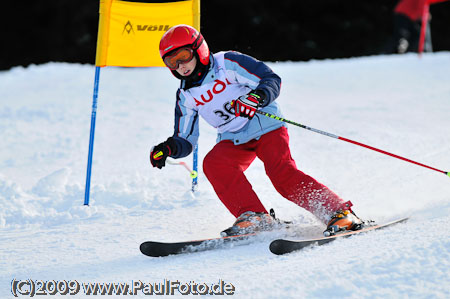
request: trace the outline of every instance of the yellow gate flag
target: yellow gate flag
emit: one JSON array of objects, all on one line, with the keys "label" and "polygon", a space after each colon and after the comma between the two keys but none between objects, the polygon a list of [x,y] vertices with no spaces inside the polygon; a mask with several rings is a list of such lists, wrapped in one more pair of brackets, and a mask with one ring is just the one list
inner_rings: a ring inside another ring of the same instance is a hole
[{"label": "yellow gate flag", "polygon": [[96,62],[96,66],[115,66],[138,67],[165,66],[159,54],[159,42],[163,34],[170,28],[179,24],[186,24],[194,27],[200,31],[200,0],[193,0],[177,1],[162,3],[152,3],[152,1],[142,1],[100,0],[100,10],[99,25],[97,43]]}]

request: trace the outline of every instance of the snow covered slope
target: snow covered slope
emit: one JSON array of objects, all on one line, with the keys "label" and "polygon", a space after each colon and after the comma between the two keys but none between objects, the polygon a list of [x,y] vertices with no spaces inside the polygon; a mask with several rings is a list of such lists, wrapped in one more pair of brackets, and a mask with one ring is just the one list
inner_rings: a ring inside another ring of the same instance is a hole
[{"label": "snow covered slope", "polygon": [[[233,222],[233,218],[221,204],[200,169],[199,190],[193,197],[190,193],[190,177],[183,167],[169,166],[161,170],[151,168],[148,159],[149,149],[172,134],[175,93],[178,83],[168,70],[160,68],[139,69],[103,68],[101,74],[90,207],[83,206],[94,70],[92,65],[50,63],[26,68],[18,67],[0,74],[0,298],[12,298],[11,285],[12,280],[99,282],[134,283],[163,283],[165,279],[183,284],[217,283],[221,280],[235,286],[235,298],[323,298],[338,297],[361,298],[444,298],[450,295],[450,179],[442,174],[340,141],[290,126],[292,154],[300,169],[324,183],[346,200],[351,200],[358,215],[382,222],[401,216],[412,216],[409,222],[389,229],[335,242],[329,245],[281,256],[272,255],[268,249],[269,239],[250,245],[202,253],[151,259],[140,254],[139,243],[148,240],[173,241],[214,237]],[[278,100],[287,119],[371,145],[443,170],[450,170],[450,52],[441,52],[424,55],[380,56],[351,59],[269,64],[283,79],[282,92]],[[262,163],[256,160],[246,173],[267,209],[273,207],[280,218],[298,222],[304,237],[320,234],[324,226],[310,215],[281,197],[274,189],[265,175]],[[200,161],[215,143],[215,131],[202,121],[199,154]],[[83,297],[85,292],[82,286],[76,297]],[[135,297],[145,297],[140,290]]]}]

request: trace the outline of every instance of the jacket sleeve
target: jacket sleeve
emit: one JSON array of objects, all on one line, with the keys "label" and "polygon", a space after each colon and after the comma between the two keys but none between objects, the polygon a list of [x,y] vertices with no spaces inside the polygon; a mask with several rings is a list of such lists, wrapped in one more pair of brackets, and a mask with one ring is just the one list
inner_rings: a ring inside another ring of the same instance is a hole
[{"label": "jacket sleeve", "polygon": [[199,130],[198,123],[199,123],[197,111],[185,106],[184,103],[184,99],[179,89],[177,92],[176,101],[173,139],[175,140],[176,144],[176,149],[175,153],[170,156],[176,158],[180,158],[188,156],[192,151],[195,145],[197,144],[199,135]]},{"label": "jacket sleeve", "polygon": [[250,56],[237,52],[231,51],[225,53],[224,57],[225,61],[225,66],[228,72],[233,72],[237,82],[249,86],[251,89],[263,91],[265,98],[262,106],[265,107],[271,103],[279,96],[281,84],[281,78],[269,67],[264,63]]}]

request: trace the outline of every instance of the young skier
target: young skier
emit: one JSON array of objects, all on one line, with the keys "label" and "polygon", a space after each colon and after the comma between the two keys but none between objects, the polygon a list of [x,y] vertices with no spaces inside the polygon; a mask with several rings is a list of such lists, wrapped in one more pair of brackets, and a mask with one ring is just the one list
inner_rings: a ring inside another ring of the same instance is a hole
[{"label": "young skier", "polygon": [[182,158],[190,154],[197,143],[199,132],[198,122],[200,116],[218,131],[217,143],[204,159],[203,170],[219,198],[226,207],[237,219],[231,227],[223,231],[222,235],[234,235],[272,229],[278,225],[278,221],[269,215],[243,173],[257,156],[264,163],[265,171],[275,188],[282,196],[315,215],[327,225],[327,231],[344,229],[351,230],[359,229],[363,222],[352,213],[350,201],[345,202],[325,186],[299,170],[290,154],[288,131],[284,123],[255,113],[258,109],[272,114],[281,116],[280,108],[275,101],[280,92],[281,80],[266,64],[251,57],[234,51],[228,51],[211,54],[204,38],[196,29],[186,25],[178,25],[168,30],[163,36],[160,42],[160,54],[164,62],[175,77],[182,81],[176,95],[175,120],[174,135],[151,149],[150,158],[152,166],[160,169],[164,167],[167,157]]}]

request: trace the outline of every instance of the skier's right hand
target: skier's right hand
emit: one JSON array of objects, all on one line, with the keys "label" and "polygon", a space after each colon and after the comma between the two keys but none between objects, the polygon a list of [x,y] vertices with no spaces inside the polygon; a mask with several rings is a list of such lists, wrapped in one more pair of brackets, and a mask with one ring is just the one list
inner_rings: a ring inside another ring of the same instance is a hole
[{"label": "skier's right hand", "polygon": [[166,141],[159,144],[153,147],[150,154],[150,161],[153,167],[156,167],[160,169],[165,166],[166,158],[174,154],[175,154],[176,149],[176,145],[175,140],[171,137],[169,137]]}]

